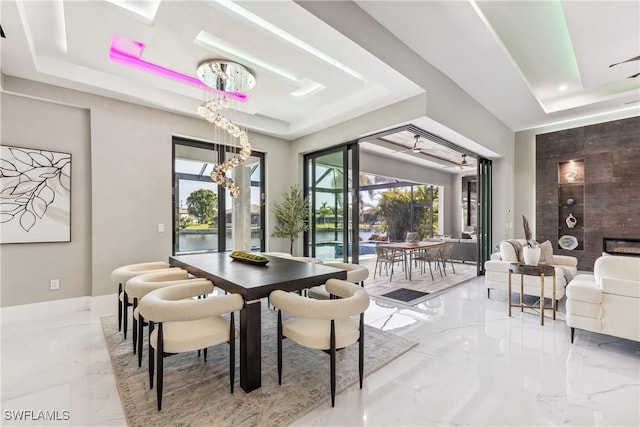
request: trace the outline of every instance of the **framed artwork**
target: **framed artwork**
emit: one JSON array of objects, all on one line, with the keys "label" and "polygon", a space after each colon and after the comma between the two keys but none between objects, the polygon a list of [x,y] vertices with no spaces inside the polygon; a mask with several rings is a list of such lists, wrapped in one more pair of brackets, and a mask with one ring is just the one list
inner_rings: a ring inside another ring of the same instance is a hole
[{"label": "framed artwork", "polygon": [[51,151],[1,145],[0,150],[0,243],[71,242],[71,154]]}]

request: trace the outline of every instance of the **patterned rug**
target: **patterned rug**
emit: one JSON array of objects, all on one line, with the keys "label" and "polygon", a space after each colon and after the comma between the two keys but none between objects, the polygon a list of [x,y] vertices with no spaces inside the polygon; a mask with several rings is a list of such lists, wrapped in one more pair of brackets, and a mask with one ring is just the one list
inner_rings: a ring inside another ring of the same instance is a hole
[{"label": "patterned rug", "polygon": [[[228,345],[209,348],[207,363],[195,352],[169,356],[164,359],[164,387],[162,411],[157,412],[155,388],[150,391],[147,365],[148,351],[145,343],[142,368],[137,368],[137,356],[132,354],[131,334],[126,342],[117,330],[117,316],[101,317],[103,329],[128,426],[285,426],[323,404],[330,408],[329,355],[321,351],[304,348],[288,340],[283,340],[283,384],[278,386],[277,377],[276,329],[277,312],[267,309],[263,302],[262,319],[262,387],[248,394],[239,387],[239,342],[236,348],[236,377],[233,395],[229,392]],[[365,376],[372,373],[418,344],[400,337],[366,325],[365,334]],[[358,344],[337,352],[337,393],[358,383]],[[335,401],[341,399],[338,393]]]}]

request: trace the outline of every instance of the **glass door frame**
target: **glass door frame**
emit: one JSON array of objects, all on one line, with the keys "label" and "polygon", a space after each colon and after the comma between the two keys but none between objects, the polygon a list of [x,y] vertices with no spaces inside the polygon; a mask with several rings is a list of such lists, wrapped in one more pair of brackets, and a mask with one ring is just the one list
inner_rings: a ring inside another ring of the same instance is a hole
[{"label": "glass door frame", "polygon": [[[342,167],[343,171],[342,194],[344,205],[342,214],[343,232],[342,238],[343,252],[342,261],[358,264],[359,260],[359,154],[358,141],[353,141],[303,155],[303,194],[309,199],[310,213],[309,231],[303,233],[303,250],[304,256],[314,257],[316,244],[315,238],[316,222],[315,213],[317,209],[315,201],[315,185],[310,185],[316,182],[315,169],[315,159],[333,153],[342,153]],[[351,257],[349,257],[349,245],[351,245]],[[349,178],[352,182],[349,188]]]}]

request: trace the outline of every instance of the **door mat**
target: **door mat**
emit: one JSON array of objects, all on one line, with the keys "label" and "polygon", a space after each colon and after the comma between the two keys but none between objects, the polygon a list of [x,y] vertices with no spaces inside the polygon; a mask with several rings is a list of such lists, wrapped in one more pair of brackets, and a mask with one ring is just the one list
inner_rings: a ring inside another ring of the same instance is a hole
[{"label": "door mat", "polygon": [[406,303],[410,303],[413,301],[429,295],[429,293],[406,288],[399,288],[380,296],[384,297],[389,298],[401,301]]}]

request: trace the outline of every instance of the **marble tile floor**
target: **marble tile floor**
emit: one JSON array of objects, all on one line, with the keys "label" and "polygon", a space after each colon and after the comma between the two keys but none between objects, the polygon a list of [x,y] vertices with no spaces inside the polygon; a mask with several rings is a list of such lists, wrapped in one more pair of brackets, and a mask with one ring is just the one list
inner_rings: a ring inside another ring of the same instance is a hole
[{"label": "marble tile floor", "polygon": [[[496,290],[488,300],[482,278],[476,278],[413,307],[374,299],[366,314],[366,323],[420,342],[418,346],[365,379],[364,388],[353,387],[337,396],[336,407],[323,406],[296,421],[295,426],[318,425],[395,425],[480,425],[484,426],[553,425],[606,426],[640,425],[640,343],[577,330],[575,344],[570,344],[569,329],[563,320],[546,319],[543,327],[535,311],[515,312],[512,318],[507,317],[506,294]],[[125,421],[97,315],[86,310],[20,322],[3,322],[1,339],[2,425],[124,425]],[[12,410],[57,410],[60,421],[37,421],[17,422],[11,418]]]}]

